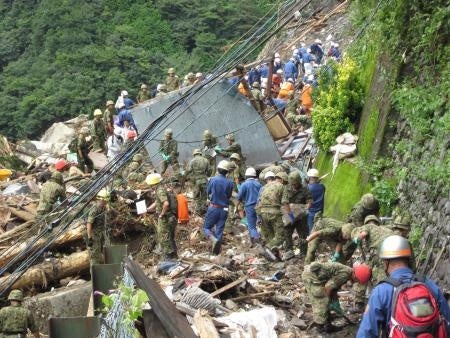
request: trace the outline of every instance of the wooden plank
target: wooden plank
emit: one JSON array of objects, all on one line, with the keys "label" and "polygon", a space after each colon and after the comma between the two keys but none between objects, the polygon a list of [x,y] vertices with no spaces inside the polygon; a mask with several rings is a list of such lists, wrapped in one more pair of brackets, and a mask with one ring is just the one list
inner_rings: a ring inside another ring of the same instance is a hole
[{"label": "wooden plank", "polygon": [[167,332],[172,336],[187,338],[197,338],[197,337],[190,326],[186,318],[179,313],[175,306],[169,299],[156,281],[147,277],[140,267],[135,262],[128,258],[125,260],[125,266],[129,272],[130,272],[138,286],[146,292],[149,297],[150,304],[154,312],[163,324]]},{"label": "wooden plank", "polygon": [[143,318],[145,329],[145,333],[147,338],[172,338],[168,334],[163,325],[152,309],[148,309],[143,311]]},{"label": "wooden plank", "polygon": [[199,334],[200,338],[220,338],[219,334],[213,323],[212,318],[208,315],[208,311],[203,309],[198,309],[193,318],[194,324]]},{"label": "wooden plank", "polygon": [[[189,305],[182,303],[176,303],[176,308],[181,312],[184,314],[191,316],[189,317],[194,317],[196,310],[189,306]],[[212,320],[215,326],[215,327],[220,328],[228,327],[228,325],[217,320],[216,318],[212,317]]]},{"label": "wooden plank", "polygon": [[231,289],[240,284],[248,279],[248,276],[243,276],[235,281],[230,283],[219,289],[211,293],[211,296],[214,297],[230,289]]},{"label": "wooden plank", "polygon": [[235,297],[236,298],[231,298],[232,301],[240,301],[249,299],[254,298],[262,298],[268,296],[269,296],[275,293],[275,291],[266,291],[264,292],[256,293],[243,296]]}]

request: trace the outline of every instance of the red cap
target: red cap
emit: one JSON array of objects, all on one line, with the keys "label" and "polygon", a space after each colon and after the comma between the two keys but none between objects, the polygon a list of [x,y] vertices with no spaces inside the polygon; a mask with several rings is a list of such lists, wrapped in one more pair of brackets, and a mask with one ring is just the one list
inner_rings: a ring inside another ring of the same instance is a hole
[{"label": "red cap", "polygon": [[365,284],[370,280],[371,276],[371,269],[367,264],[363,264],[355,263],[353,266],[353,270],[355,277],[360,284]]},{"label": "red cap", "polygon": [[137,137],[137,134],[135,130],[129,130],[127,133],[127,138],[129,139],[133,139]]},{"label": "red cap", "polygon": [[69,164],[63,159],[59,159],[61,160],[57,160],[55,164],[55,169],[59,171],[65,170],[63,169]]}]

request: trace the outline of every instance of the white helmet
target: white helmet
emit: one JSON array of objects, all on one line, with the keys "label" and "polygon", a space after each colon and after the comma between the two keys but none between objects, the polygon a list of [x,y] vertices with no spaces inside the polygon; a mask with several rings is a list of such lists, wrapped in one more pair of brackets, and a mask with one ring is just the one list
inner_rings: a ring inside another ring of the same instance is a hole
[{"label": "white helmet", "polygon": [[293,56],[294,56],[298,55],[299,51],[298,49],[294,49],[293,52]]},{"label": "white helmet", "polygon": [[318,178],[319,176],[319,171],[317,169],[313,168],[309,170],[308,169],[307,176],[309,177]]},{"label": "white helmet", "polygon": [[300,45],[301,47],[305,47],[307,45],[303,42],[301,42]]},{"label": "white helmet", "polygon": [[128,96],[128,92],[125,90],[124,89],[121,93],[122,98],[124,96]]},{"label": "white helmet", "polygon": [[115,125],[114,128],[114,133],[116,136],[120,136],[122,135],[122,131],[123,131],[121,127]]},{"label": "white helmet", "polygon": [[197,78],[203,77],[203,74],[201,72],[197,72],[199,73],[196,73],[195,77],[196,75],[196,79]]},{"label": "white helmet", "polygon": [[307,53],[311,53],[311,49],[309,48],[307,48]]},{"label": "white helmet", "polygon": [[317,44],[322,44],[322,41],[320,39],[316,39],[315,42]]},{"label": "white helmet", "polygon": [[275,174],[271,171],[267,171],[269,172],[266,172],[264,178],[265,180],[269,178],[275,178]]},{"label": "white helmet", "polygon": [[283,74],[283,70],[282,69],[278,69],[280,70],[277,70],[277,74],[279,74],[279,75]]},{"label": "white helmet", "polygon": [[245,176],[252,177],[256,177],[256,170],[254,168],[250,167],[248,167],[245,172]]},{"label": "white helmet", "polygon": [[274,57],[276,58],[280,58],[281,57],[279,53],[275,53]]},{"label": "white helmet", "polygon": [[223,160],[219,162],[217,168],[220,169],[224,170],[229,171],[229,162],[225,160]]}]

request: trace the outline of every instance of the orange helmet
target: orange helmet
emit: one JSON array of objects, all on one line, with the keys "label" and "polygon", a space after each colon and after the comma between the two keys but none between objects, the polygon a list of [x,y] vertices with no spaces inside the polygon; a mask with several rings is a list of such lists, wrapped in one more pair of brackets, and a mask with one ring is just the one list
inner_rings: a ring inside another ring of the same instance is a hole
[{"label": "orange helmet", "polygon": [[363,264],[355,263],[353,266],[353,272],[355,276],[355,277],[360,284],[367,284],[371,277],[371,269],[367,264]]}]

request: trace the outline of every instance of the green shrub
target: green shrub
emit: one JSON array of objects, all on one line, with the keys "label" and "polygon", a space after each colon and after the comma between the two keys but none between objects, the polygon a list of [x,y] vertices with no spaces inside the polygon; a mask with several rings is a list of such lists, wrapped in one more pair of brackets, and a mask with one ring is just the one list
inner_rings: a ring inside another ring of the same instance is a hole
[{"label": "green shrub", "polygon": [[363,89],[359,77],[357,64],[350,58],[344,57],[343,61],[336,66],[336,73],[332,78],[328,72],[323,72],[319,77],[320,87],[316,96],[316,100],[312,117],[315,135],[316,140],[321,149],[326,150],[335,143],[336,137],[341,133],[354,131],[354,125],[361,111],[362,105],[362,95]]}]

